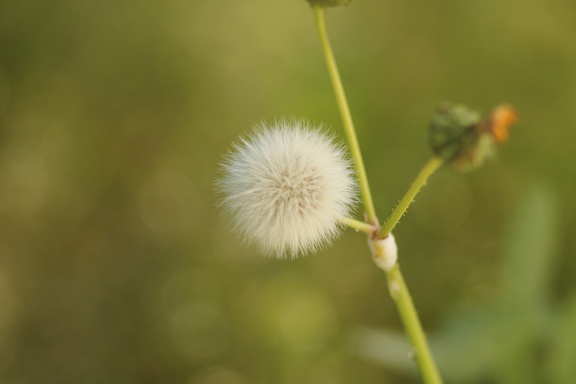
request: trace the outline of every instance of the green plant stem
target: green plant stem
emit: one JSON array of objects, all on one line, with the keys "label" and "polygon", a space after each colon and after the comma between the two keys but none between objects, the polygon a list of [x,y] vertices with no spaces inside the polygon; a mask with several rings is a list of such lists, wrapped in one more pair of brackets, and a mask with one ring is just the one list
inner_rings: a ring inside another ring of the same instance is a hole
[{"label": "green plant stem", "polygon": [[368,222],[374,224],[378,224],[378,220],[376,214],[363,161],[350,110],[339,73],[326,30],[324,18],[324,9],[320,6],[313,6],[317,26],[328,70],[335,94],[337,103],[341,116],[350,151],[353,158],[360,186],[362,199]]},{"label": "green plant stem", "polygon": [[414,349],[414,356],[423,380],[427,384],[441,384],[442,380],[432,355],[416,310],[410,294],[401,272],[397,263],[388,271],[386,271],[390,293],[397,306],[399,312],[407,334]]},{"label": "green plant stem", "polygon": [[428,179],[443,163],[442,159],[438,157],[434,157],[426,163],[417,176],[406,193],[396,207],[391,215],[382,226],[378,234],[381,238],[385,238],[393,230],[407,210],[420,190],[426,185]]},{"label": "green plant stem", "polygon": [[364,222],[350,218],[346,217],[339,220],[341,221],[341,222],[349,227],[354,229],[365,233],[369,235],[372,235],[377,231],[378,227],[374,225]]},{"label": "green plant stem", "polygon": [[[357,172],[368,223],[363,223],[353,219],[342,219],[343,223],[374,236],[374,229],[377,228],[378,222],[361,153],[344,90],[327,34],[324,19],[323,9],[319,6],[314,6],[316,21],[325,58],[341,115],[346,135]],[[397,306],[399,313],[415,352],[415,357],[423,379],[426,384],[442,384],[441,379],[427,343],[420,321],[408,290],[397,263],[392,268],[386,271],[390,293]],[[388,226],[378,233],[387,236],[404,213],[418,192],[425,184],[429,176],[443,163],[441,159],[433,158],[423,169],[388,221]],[[380,253],[384,248],[376,247]]]}]

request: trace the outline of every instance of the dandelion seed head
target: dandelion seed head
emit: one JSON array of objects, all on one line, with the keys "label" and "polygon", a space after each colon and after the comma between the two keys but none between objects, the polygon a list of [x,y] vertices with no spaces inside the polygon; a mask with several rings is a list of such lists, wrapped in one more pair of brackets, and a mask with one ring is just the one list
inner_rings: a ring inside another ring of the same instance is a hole
[{"label": "dandelion seed head", "polygon": [[250,137],[243,138],[227,156],[222,166],[224,176],[218,181],[224,197],[221,203],[239,234],[245,239],[256,244],[265,253],[283,257],[289,254],[293,257],[300,253],[312,252],[332,241],[340,232],[339,218],[348,217],[356,199],[356,186],[351,164],[343,148],[335,143],[321,128],[314,128],[304,121],[279,121],[271,125],[261,124]]}]

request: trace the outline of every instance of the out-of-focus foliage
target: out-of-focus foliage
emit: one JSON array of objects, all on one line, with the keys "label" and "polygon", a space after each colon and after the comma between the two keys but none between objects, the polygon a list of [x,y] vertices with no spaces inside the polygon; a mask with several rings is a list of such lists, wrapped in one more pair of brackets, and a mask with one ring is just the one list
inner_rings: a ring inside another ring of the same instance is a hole
[{"label": "out-of-focus foliage", "polygon": [[[9,384],[168,383],[206,384],[315,383],[418,383],[413,375],[360,358],[350,347],[349,336],[363,326],[401,333],[401,327],[382,274],[372,265],[364,236],[350,231],[331,248],[292,262],[263,258],[234,239],[215,207],[214,182],[221,156],[239,136],[260,120],[294,116],[329,124],[337,136],[343,136],[308,2],[304,1],[182,1],[5,0],[0,2],[0,382]],[[428,119],[441,101],[461,102],[485,113],[503,101],[515,106],[520,117],[496,162],[464,176],[443,169],[434,177],[395,231],[401,265],[428,333],[438,336],[447,375],[474,382],[509,383],[532,372],[554,383],[573,383],[576,252],[575,222],[576,30],[574,2],[533,0],[413,2],[357,0],[346,7],[327,10],[327,24],[351,104],[377,208],[384,219],[428,157],[426,133]],[[513,258],[515,242],[504,225],[518,209],[525,214],[523,226],[548,217],[556,228],[537,231],[530,255],[546,255],[546,260]],[[485,377],[471,368],[460,375],[449,367],[455,356],[464,362],[471,351],[483,352],[486,339],[472,330],[512,329],[516,332],[495,335],[500,353],[482,360],[493,370]],[[554,201],[541,196],[523,207],[517,205],[534,183],[546,184]],[[474,346],[440,340],[456,333],[460,323]],[[400,365],[413,366],[399,346],[394,355]],[[500,303],[500,311],[489,310],[487,303]],[[505,350],[525,352],[503,357]]]}]

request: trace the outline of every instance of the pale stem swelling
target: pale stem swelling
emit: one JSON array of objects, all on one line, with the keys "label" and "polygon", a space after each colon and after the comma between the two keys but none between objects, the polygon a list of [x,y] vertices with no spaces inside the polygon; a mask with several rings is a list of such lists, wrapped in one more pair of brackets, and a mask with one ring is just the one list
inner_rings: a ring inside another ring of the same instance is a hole
[{"label": "pale stem swelling", "polygon": [[371,194],[364,164],[350,111],[345,93],[326,30],[324,18],[324,9],[320,6],[313,6],[316,18],[316,22],[326,62],[336,98],[337,103],[343,123],[344,129],[358,176],[364,208],[369,222],[377,225],[378,222]]},{"label": "pale stem swelling", "polygon": [[411,204],[418,193],[426,184],[429,177],[443,164],[443,159],[436,157],[434,157],[427,162],[411,185],[409,189],[398,204],[391,215],[383,225],[378,234],[381,238],[385,238],[392,231]]},{"label": "pale stem swelling", "polygon": [[[397,262],[392,268],[386,271],[390,293],[398,309],[402,321],[414,350],[417,363],[424,382],[428,384],[442,384],[441,379],[430,350],[416,310],[398,265]],[[327,35],[323,14],[323,8],[319,6],[314,6],[316,21],[327,65],[352,156],[354,160],[360,184],[362,198],[369,223],[377,224],[377,217],[375,211],[366,173],[353,123],[333,53]],[[381,238],[387,236],[395,226],[409,206],[420,189],[425,185],[428,178],[442,163],[442,159],[434,158],[427,163],[393,213],[391,217],[379,233]],[[369,224],[365,226],[359,221],[352,219],[341,219],[343,223],[359,230],[366,232],[373,227]],[[369,232],[373,236],[375,232]]]}]

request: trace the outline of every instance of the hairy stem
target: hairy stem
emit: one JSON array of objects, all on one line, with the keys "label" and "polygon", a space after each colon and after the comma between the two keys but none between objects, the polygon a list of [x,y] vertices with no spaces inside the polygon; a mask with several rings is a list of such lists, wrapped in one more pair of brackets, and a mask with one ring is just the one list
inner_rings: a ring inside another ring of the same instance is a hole
[{"label": "hairy stem", "polygon": [[431,158],[421,170],[402,199],[398,204],[391,215],[382,226],[378,234],[381,238],[385,238],[393,230],[414,200],[415,197],[418,193],[426,184],[429,177],[443,164],[443,159],[436,157]]}]

